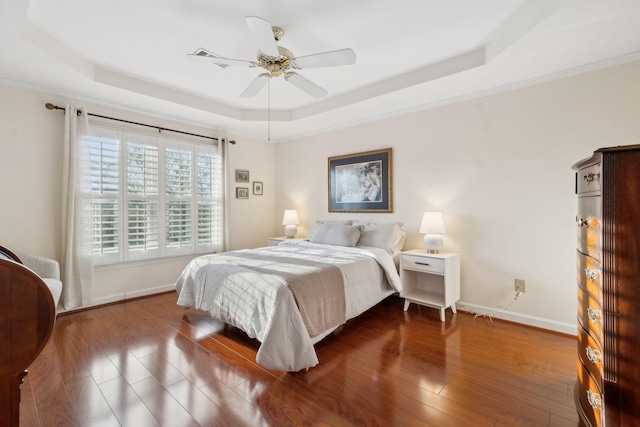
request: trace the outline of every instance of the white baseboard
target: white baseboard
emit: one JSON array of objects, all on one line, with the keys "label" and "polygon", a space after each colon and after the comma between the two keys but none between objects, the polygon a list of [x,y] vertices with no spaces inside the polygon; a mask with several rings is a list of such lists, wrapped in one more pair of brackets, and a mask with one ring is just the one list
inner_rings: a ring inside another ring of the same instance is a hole
[{"label": "white baseboard", "polygon": [[170,284],[161,286],[135,291],[117,294],[107,296],[98,298],[94,298],[91,303],[88,307],[98,306],[115,302],[123,301],[129,299],[152,295],[169,291],[175,290],[175,284]]},{"label": "white baseboard", "polygon": [[565,334],[577,336],[577,323],[568,324],[546,319],[505,310],[481,306],[467,303],[459,301],[456,306],[458,310],[495,318],[553,331]]},{"label": "white baseboard", "polygon": [[[495,318],[549,330],[570,335],[577,336],[577,323],[568,324],[506,310],[497,309],[494,307],[487,307],[463,302],[459,301],[456,305],[458,310]],[[102,305],[134,298],[157,294],[169,291],[175,290],[175,284],[162,285],[163,286],[107,296],[93,299],[89,307]]]},{"label": "white baseboard", "polygon": [[125,293],[125,299],[135,298],[145,296],[152,295],[156,294],[170,291],[175,290],[175,283],[152,288],[136,291]]}]

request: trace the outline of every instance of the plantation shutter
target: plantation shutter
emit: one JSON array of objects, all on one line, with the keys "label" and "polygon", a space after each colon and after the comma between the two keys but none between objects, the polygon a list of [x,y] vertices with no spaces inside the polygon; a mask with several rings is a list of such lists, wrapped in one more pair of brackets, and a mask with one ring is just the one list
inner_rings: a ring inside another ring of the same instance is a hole
[{"label": "plantation shutter", "polygon": [[93,208],[94,263],[101,265],[157,258],[222,251],[224,238],[224,207],[223,160],[222,149],[216,145],[198,144],[150,133],[122,130],[105,126],[91,125],[91,136],[82,138],[90,157],[90,187],[85,190],[92,192]]},{"label": "plantation shutter", "polygon": [[120,206],[118,198],[120,185],[120,142],[116,133],[105,130],[98,135],[88,136],[83,140],[87,145],[90,158],[90,178],[93,201],[93,237],[94,253],[102,258],[107,262],[117,262],[119,258],[119,253],[121,237],[120,218]]},{"label": "plantation shutter", "polygon": [[191,221],[192,197],[192,178],[193,174],[192,149],[168,147],[165,150],[165,173],[166,205],[166,243],[167,253],[177,254],[190,252],[192,243],[192,226]]},{"label": "plantation shutter", "polygon": [[127,135],[127,226],[128,260],[140,259],[158,256],[159,248],[159,219],[158,215],[159,199],[159,163],[158,148],[156,138],[140,135],[131,136]]},{"label": "plantation shutter", "polygon": [[222,250],[223,220],[223,191],[222,168],[222,157],[219,151],[210,149],[206,151],[198,146],[196,150],[197,162],[197,189],[196,193],[197,211],[196,221],[197,225],[197,252],[212,252]]}]

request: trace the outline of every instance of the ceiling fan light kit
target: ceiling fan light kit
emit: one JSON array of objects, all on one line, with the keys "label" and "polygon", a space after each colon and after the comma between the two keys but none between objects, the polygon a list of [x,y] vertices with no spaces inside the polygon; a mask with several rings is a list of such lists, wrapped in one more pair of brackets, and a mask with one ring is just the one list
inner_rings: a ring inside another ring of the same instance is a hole
[{"label": "ceiling fan light kit", "polygon": [[260,67],[268,72],[257,76],[242,93],[240,97],[255,97],[265,85],[269,78],[274,77],[284,76],[285,80],[316,99],[326,96],[329,92],[301,75],[289,70],[294,69],[299,70],[304,69],[355,64],[356,56],[352,49],[344,49],[303,56],[296,58],[290,50],[276,44],[284,35],[284,30],[279,27],[274,27],[267,21],[259,17],[249,16],[245,20],[259,47],[255,61],[227,58],[222,57],[202,48],[197,49],[194,53],[186,55],[190,59],[209,62],[224,68],[231,66]]},{"label": "ceiling fan light kit", "polygon": [[275,57],[267,55],[260,51],[258,51],[257,58],[257,65],[269,71],[270,77],[277,77],[290,68],[293,55],[288,49],[278,46],[279,55]]}]

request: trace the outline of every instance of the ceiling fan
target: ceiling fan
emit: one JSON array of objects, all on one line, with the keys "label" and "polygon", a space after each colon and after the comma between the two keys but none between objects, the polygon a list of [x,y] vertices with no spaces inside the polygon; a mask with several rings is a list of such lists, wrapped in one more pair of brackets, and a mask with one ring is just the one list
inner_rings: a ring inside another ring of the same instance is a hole
[{"label": "ceiling fan", "polygon": [[291,51],[276,44],[284,36],[284,31],[278,27],[272,27],[268,21],[254,16],[247,16],[245,20],[259,47],[255,61],[225,58],[201,48],[186,56],[190,59],[212,63],[225,68],[229,66],[260,67],[268,71],[257,76],[242,93],[241,97],[249,98],[256,96],[271,78],[283,75],[284,79],[309,95],[317,99],[325,96],[329,92],[291,69],[298,70],[314,68],[355,64],[356,56],[353,50],[349,48],[303,56],[295,57]]}]

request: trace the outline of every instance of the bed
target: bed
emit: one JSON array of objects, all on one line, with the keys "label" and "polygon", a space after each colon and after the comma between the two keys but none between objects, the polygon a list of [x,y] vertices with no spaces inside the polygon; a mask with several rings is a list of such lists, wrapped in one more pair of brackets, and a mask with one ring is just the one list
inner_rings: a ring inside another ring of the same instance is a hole
[{"label": "bed", "polygon": [[298,239],[287,240],[275,246],[200,256],[189,263],[176,282],[177,305],[205,311],[214,318],[241,329],[250,337],[261,341],[255,362],[268,369],[295,372],[315,366],[319,362],[313,346],[347,321],[361,314],[395,292],[401,291],[401,284],[397,271],[397,256],[405,239],[399,223],[383,224],[357,222],[339,223],[317,221],[306,240]]}]

